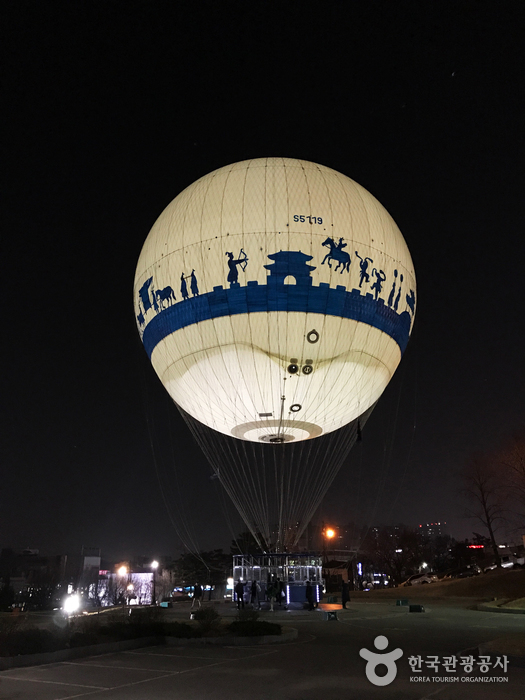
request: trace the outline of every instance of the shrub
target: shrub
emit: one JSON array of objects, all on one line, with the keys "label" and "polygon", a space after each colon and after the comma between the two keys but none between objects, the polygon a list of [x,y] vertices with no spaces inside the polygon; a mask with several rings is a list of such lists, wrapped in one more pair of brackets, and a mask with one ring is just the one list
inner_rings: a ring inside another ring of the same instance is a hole
[{"label": "shrub", "polygon": [[218,622],[221,618],[219,614],[215,608],[211,607],[204,607],[197,610],[194,614],[194,619],[199,622],[206,623]]},{"label": "shrub", "polygon": [[246,609],[239,609],[236,617],[236,621],[249,622],[253,623],[258,621],[260,616],[258,611],[254,610]]},{"label": "shrub", "polygon": [[52,632],[48,630],[35,628],[30,628],[24,630],[16,631],[9,634],[0,634],[0,654],[4,656],[14,656],[24,654],[31,654],[55,651],[66,647],[67,636],[63,633]]},{"label": "shrub", "polygon": [[160,616],[160,609],[157,607],[146,607],[144,608],[130,608],[129,614],[129,618],[133,623],[142,624],[150,624],[159,620]]},{"label": "shrub", "polygon": [[221,617],[215,608],[211,607],[203,607],[196,611],[194,615],[194,618],[197,622],[198,629],[201,636],[215,636],[221,632]]}]

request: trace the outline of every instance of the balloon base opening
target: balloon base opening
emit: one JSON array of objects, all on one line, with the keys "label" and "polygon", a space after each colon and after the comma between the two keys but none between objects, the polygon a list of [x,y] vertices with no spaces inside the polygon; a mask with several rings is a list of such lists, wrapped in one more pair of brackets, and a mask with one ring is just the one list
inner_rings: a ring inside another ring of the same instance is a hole
[{"label": "balloon base opening", "polygon": [[294,441],[295,439],[294,435],[287,433],[282,433],[280,434],[272,434],[261,436],[260,435],[259,440],[266,443],[277,444],[282,444],[282,443]]}]

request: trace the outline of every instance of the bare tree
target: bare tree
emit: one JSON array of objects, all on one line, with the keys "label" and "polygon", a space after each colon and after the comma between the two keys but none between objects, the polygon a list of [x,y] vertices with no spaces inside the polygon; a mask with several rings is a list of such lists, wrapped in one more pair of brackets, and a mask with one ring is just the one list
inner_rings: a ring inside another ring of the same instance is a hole
[{"label": "bare tree", "polygon": [[508,496],[510,500],[516,508],[515,514],[518,518],[518,525],[521,530],[525,522],[525,429],[516,434],[506,443],[498,454],[497,459],[508,490]]},{"label": "bare tree", "polygon": [[498,470],[496,460],[490,456],[482,455],[474,455],[461,474],[464,485],[461,491],[470,502],[472,506],[466,510],[467,517],[476,519],[486,528],[497,566],[501,567],[501,560],[494,533],[506,522],[505,511],[503,504],[504,499],[505,485],[500,471]]},{"label": "bare tree", "polygon": [[403,525],[394,527],[384,526],[369,529],[363,541],[360,549],[362,557],[372,569],[381,569],[398,583],[412,573],[417,572],[422,561],[421,549],[415,532]]}]

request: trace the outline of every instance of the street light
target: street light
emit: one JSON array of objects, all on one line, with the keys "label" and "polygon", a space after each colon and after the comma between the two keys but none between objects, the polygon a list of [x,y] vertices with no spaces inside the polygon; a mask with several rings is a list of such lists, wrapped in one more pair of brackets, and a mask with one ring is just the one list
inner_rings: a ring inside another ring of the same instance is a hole
[{"label": "street light", "polygon": [[151,601],[152,605],[156,605],[156,591],[155,586],[156,572],[159,565],[158,561],[154,560],[151,564],[152,572],[153,572],[152,579],[152,599]]},{"label": "street light", "polygon": [[[126,599],[124,594],[123,589],[124,582],[122,580],[119,582],[115,581],[116,585],[115,598],[115,603],[117,603],[117,593],[118,595],[118,599],[122,598],[124,607],[126,603]],[[117,575],[122,579],[128,576],[129,570],[126,565],[121,565],[117,570]]]},{"label": "street light", "polygon": [[64,601],[63,606],[64,613],[68,616],[73,615],[79,610],[80,606],[80,598],[78,594],[73,594],[66,597]]},{"label": "street light", "polygon": [[327,549],[327,543],[335,537],[336,533],[333,528],[327,526],[325,527],[323,522],[322,532],[323,540],[323,562],[325,566],[328,560]]}]

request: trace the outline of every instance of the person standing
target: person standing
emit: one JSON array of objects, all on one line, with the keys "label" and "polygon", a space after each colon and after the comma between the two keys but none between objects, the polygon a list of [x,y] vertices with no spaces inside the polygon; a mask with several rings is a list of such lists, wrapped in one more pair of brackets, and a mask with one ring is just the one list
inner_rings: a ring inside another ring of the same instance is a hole
[{"label": "person standing", "polygon": [[344,581],[342,583],[342,597],[341,595],[342,608],[344,609],[346,608],[346,604],[350,601],[349,588],[348,582]]},{"label": "person standing", "polygon": [[236,599],[237,605],[237,609],[244,609],[244,587],[243,583],[239,580],[235,586],[234,591]]},{"label": "person standing", "polygon": [[272,580],[268,585],[266,591],[267,596],[270,603],[270,611],[274,612],[274,604],[276,600],[277,592],[277,588],[275,582]]},{"label": "person standing", "polygon": [[278,577],[276,581],[277,593],[277,603],[279,607],[280,609],[285,598],[284,586],[284,582],[279,578]]},{"label": "person standing", "polygon": [[251,585],[251,597],[250,601],[254,610],[259,609],[260,607],[259,594],[261,590],[258,582],[254,580]]},{"label": "person standing", "polygon": [[307,580],[306,583],[306,589],[305,594],[306,600],[308,604],[308,609],[309,611],[314,610],[314,593],[313,588],[309,580]]},{"label": "person standing", "polygon": [[203,590],[199,583],[194,584],[194,593],[191,608],[193,609],[196,603],[199,608],[201,607],[201,603],[203,594]]}]

